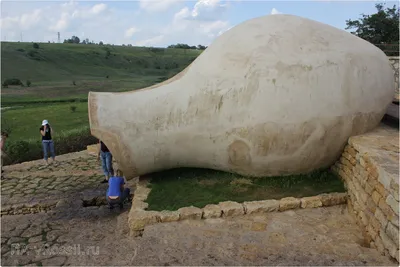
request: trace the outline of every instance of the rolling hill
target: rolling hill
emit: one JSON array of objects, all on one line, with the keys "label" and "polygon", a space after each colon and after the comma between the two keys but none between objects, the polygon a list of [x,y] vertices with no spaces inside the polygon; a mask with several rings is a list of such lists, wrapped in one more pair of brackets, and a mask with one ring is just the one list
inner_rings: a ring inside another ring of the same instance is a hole
[{"label": "rolling hill", "polygon": [[[64,44],[40,43],[38,48],[34,48],[34,43],[18,43],[2,42],[1,51],[1,80],[3,84],[6,79],[20,79],[25,86],[21,87],[10,86],[2,89],[2,103],[7,105],[30,102],[43,102],[73,99],[86,99],[88,91],[123,91],[137,89],[163,81],[175,75],[191,63],[202,51],[191,49],[174,49],[102,45]],[[31,81],[31,87],[26,86],[27,80]]]}]

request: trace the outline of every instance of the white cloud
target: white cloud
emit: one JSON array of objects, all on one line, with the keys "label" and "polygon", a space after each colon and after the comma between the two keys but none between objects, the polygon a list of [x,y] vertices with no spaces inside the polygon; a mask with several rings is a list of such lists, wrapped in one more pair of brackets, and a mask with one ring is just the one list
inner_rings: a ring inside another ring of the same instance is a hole
[{"label": "white cloud", "polygon": [[125,31],[125,37],[128,38],[132,37],[135,33],[139,32],[139,29],[135,28],[136,27],[132,27],[128,29]]},{"label": "white cloud", "polygon": [[278,14],[283,14],[276,9],[277,8],[272,8],[271,13],[269,14],[273,15]]},{"label": "white cloud", "polygon": [[139,0],[139,4],[140,8],[146,10],[146,11],[155,12],[165,11],[179,2],[181,1],[179,0]]},{"label": "white cloud", "polygon": [[190,15],[190,11],[188,7],[185,7],[183,8],[178,12],[174,15],[174,21],[177,21],[188,18]]},{"label": "white cloud", "polygon": [[64,12],[63,14],[62,12],[60,19],[59,18],[55,25],[49,27],[50,30],[55,31],[60,31],[65,30],[68,26],[69,21],[69,17],[70,17],[68,13]]},{"label": "white cloud", "polygon": [[2,17],[0,20],[0,24],[3,30],[4,29],[10,29],[16,26],[20,28],[22,30],[28,30],[38,24],[43,16],[43,13],[41,9],[35,9],[33,12],[25,13],[19,16],[9,17]]},{"label": "white cloud", "polygon": [[106,10],[107,9],[107,5],[102,3],[100,4],[94,5],[90,10],[90,12],[94,14],[98,14]]},{"label": "white cloud", "polygon": [[[220,35],[227,30],[231,28],[229,21],[223,19],[223,14],[229,6],[223,3],[219,0],[198,0],[191,10],[189,7],[184,7],[174,14],[172,22],[161,29],[158,33],[163,36],[163,42],[167,44],[184,43],[191,45],[204,44],[208,44],[216,37]],[[149,45],[152,44],[152,38],[143,40]]]},{"label": "white cloud", "polygon": [[220,0],[198,0],[191,11],[188,7],[182,8],[179,12],[175,14],[175,19],[184,19],[193,20],[212,21],[216,20],[221,17],[221,16],[226,10],[228,6],[227,4],[223,4]]},{"label": "white cloud", "polygon": [[220,16],[225,11],[227,7],[227,4],[221,4],[220,0],[199,0],[195,5],[191,13],[192,18],[199,20],[214,20]]}]

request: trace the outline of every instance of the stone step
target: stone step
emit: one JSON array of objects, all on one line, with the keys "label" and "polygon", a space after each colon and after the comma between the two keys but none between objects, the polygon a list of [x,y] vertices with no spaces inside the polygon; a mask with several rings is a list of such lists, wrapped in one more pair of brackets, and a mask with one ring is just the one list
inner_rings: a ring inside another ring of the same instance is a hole
[{"label": "stone step", "polygon": [[87,151],[90,155],[97,156],[98,152],[98,144],[93,144],[95,145],[91,145],[87,146]]}]

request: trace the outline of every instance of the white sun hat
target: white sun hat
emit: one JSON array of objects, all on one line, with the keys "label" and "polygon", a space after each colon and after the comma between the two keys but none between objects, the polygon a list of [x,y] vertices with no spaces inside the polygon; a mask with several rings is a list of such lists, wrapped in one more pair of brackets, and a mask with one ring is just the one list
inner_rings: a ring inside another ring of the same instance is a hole
[{"label": "white sun hat", "polygon": [[43,120],[42,122],[42,126],[46,125],[47,123],[48,125],[48,121],[47,120]]}]

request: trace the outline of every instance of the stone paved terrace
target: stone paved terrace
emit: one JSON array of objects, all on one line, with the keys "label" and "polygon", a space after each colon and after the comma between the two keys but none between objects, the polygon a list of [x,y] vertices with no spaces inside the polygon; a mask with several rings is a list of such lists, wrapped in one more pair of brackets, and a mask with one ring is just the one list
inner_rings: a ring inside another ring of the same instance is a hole
[{"label": "stone paved terrace", "polygon": [[[5,175],[1,182],[2,197],[1,240],[1,266],[14,265],[41,265],[45,266],[64,265],[195,265],[380,265],[388,266],[397,264],[366,245],[361,231],[353,217],[349,215],[345,205],[323,208],[291,210],[290,211],[223,219],[192,220],[152,225],[145,229],[142,237],[134,238],[130,236],[127,222],[129,208],[109,210],[103,205],[99,206],[83,207],[81,199],[89,199],[104,194],[106,185],[98,183],[103,179],[100,168],[94,157],[84,151],[58,157],[59,165],[41,170],[41,160],[5,167]],[[49,207],[44,210],[38,209],[38,205]],[[61,248],[71,249],[66,251]]]},{"label": "stone paved terrace", "polygon": [[85,198],[97,196],[103,196],[107,185],[99,183],[104,179],[95,157],[89,155],[85,151],[58,156],[58,164],[44,167],[42,160],[33,161],[4,167],[5,172],[1,182],[1,195],[2,211],[11,207],[15,207],[23,205],[28,206],[34,206],[40,203],[43,206],[56,205],[61,199],[68,200],[73,200],[81,201],[81,198]]}]

